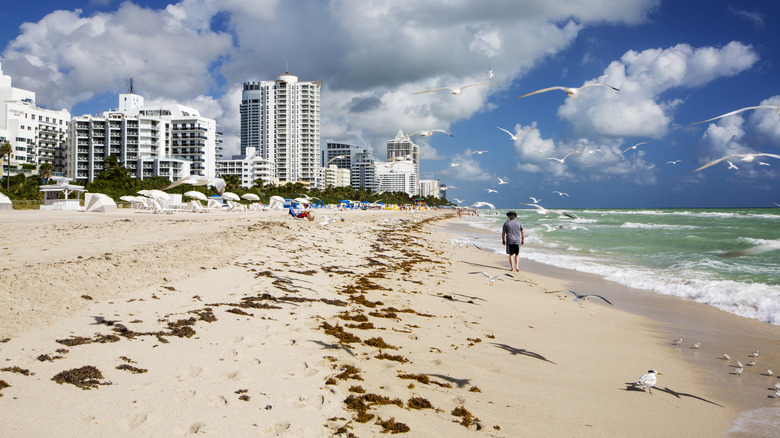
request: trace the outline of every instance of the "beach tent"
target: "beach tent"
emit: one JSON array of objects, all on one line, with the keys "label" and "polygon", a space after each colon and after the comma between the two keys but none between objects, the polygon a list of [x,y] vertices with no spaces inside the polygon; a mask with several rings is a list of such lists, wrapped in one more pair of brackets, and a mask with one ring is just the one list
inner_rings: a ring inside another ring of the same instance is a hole
[{"label": "beach tent", "polygon": [[285,208],[284,206],[285,200],[280,196],[278,196],[274,195],[276,196],[271,196],[269,202],[269,208],[272,209],[277,210],[281,210]]},{"label": "beach tent", "polygon": [[242,195],[241,194],[241,198],[252,201],[259,201],[260,199],[258,195],[251,193],[246,193]]},{"label": "beach tent", "polygon": [[182,195],[199,200],[205,201],[208,199],[207,197],[204,193],[196,191],[187,191]]},{"label": "beach tent", "polygon": [[12,210],[13,206],[11,200],[5,195],[1,193],[0,194],[0,210]]},{"label": "beach tent", "polygon": [[85,196],[85,212],[111,212],[117,210],[117,206],[113,199],[105,194],[95,193],[87,193]]}]

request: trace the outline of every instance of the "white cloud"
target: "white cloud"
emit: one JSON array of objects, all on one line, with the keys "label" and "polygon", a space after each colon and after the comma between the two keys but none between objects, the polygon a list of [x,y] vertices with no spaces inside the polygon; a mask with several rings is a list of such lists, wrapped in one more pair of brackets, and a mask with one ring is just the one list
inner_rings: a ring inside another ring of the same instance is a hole
[{"label": "white cloud", "polygon": [[668,133],[673,111],[682,101],[678,99],[664,101],[663,94],[668,90],[681,87],[699,87],[719,78],[732,76],[754,65],[759,58],[753,48],[738,42],[731,42],[722,48],[705,47],[694,48],[686,44],[681,44],[665,49],[650,49],[639,52],[633,51],[626,52],[619,61],[613,61],[599,78],[585,83],[605,83],[621,89],[618,93],[605,87],[591,87],[582,92],[578,99],[567,99],[557,113],[572,125],[575,136],[632,136],[660,138]]}]

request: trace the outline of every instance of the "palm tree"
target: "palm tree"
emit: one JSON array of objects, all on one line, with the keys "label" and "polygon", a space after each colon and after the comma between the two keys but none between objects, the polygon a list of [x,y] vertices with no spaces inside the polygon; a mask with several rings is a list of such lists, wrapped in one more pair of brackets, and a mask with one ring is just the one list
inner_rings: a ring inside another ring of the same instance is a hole
[{"label": "palm tree", "polygon": [[7,156],[8,165],[7,166],[8,170],[7,181],[7,190],[10,190],[10,156],[13,150],[11,145],[8,141],[4,141],[0,146],[0,176],[2,176],[2,160],[3,156]]},{"label": "palm tree", "polygon": [[53,168],[53,164],[46,162],[39,164],[38,174],[43,181],[44,184],[48,182],[48,179],[52,176]]},{"label": "palm tree", "polygon": [[238,175],[232,174],[226,174],[221,176],[224,181],[225,181],[226,185],[226,189],[230,189],[232,190],[236,189],[240,186],[241,182],[240,178]]}]

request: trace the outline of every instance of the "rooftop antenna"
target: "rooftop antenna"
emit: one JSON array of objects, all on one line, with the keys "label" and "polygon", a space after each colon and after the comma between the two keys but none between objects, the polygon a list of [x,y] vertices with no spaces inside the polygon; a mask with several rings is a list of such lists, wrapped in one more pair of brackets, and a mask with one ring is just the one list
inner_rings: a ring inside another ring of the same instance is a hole
[{"label": "rooftop antenna", "polygon": [[134,87],[134,81],[131,77],[129,81],[130,85],[128,92],[130,94],[136,94]]}]

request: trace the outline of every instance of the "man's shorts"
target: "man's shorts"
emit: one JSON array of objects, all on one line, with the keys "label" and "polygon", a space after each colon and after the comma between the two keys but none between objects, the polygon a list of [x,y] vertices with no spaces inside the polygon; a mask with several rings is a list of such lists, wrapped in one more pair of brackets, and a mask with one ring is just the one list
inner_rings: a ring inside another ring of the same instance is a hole
[{"label": "man's shorts", "polygon": [[510,255],[515,255],[519,254],[520,246],[519,244],[506,244],[506,253]]}]

